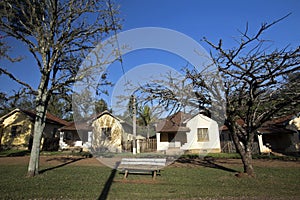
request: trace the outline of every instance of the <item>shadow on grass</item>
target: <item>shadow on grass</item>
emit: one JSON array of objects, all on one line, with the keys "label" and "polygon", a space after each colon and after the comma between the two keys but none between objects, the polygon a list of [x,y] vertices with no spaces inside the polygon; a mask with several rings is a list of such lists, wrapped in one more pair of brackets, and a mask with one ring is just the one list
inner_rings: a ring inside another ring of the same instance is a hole
[{"label": "shadow on grass", "polygon": [[[85,158],[63,158],[63,160],[55,158],[56,159],[55,160],[63,161],[69,160],[69,161],[56,166],[51,167],[44,169],[40,170],[39,173],[40,174],[44,173],[48,171],[53,170],[58,168],[63,167],[70,164],[78,161],[83,159]],[[46,160],[49,161],[55,159],[49,159],[50,160]]]},{"label": "shadow on grass", "polygon": [[239,172],[239,171],[229,168],[223,166],[215,163],[213,158],[207,157],[208,158],[200,159],[196,159],[182,158],[178,159],[177,162],[182,163],[187,163],[191,164],[198,165],[205,167],[217,169],[229,172],[233,172],[235,173]]},{"label": "shadow on grass", "polygon": [[6,151],[0,152],[0,156],[3,157],[14,157],[25,156],[30,154],[30,151],[28,150],[19,150],[13,151],[10,150]]},{"label": "shadow on grass", "polygon": [[111,173],[105,184],[103,189],[99,197],[98,196],[98,200],[106,200],[109,193],[110,188],[113,182],[113,180],[117,172],[118,167],[120,163],[121,162],[117,162],[115,166],[111,171]]}]

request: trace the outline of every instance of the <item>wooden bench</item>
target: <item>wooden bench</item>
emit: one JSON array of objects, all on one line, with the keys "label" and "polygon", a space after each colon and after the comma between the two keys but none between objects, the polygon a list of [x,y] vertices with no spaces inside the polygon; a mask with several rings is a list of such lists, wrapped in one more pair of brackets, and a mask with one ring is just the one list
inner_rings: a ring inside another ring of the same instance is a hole
[{"label": "wooden bench", "polygon": [[152,173],[152,177],[154,180],[156,176],[159,172],[160,174],[160,169],[166,166],[166,159],[164,158],[122,158],[121,162],[118,168],[123,172],[124,172],[124,179],[126,179],[129,173],[143,174],[148,173]]}]

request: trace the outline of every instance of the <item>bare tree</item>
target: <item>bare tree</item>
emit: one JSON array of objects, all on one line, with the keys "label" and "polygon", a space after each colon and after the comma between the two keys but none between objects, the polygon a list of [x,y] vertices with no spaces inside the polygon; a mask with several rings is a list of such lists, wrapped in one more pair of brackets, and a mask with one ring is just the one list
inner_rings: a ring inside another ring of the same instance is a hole
[{"label": "bare tree", "polygon": [[71,94],[71,85],[76,81],[75,77],[79,69],[80,64],[91,49],[102,40],[104,36],[121,27],[113,20],[112,16],[116,14],[116,9],[112,8],[111,3],[106,1],[86,0],[69,0],[65,1],[53,0],[44,0],[40,1],[32,0],[3,0],[0,4],[0,14],[1,20],[0,24],[1,30],[8,37],[15,38],[26,46],[29,52],[35,60],[40,73],[40,81],[37,89],[14,75],[8,69],[0,68],[0,73],[6,75],[36,95],[35,103],[36,105],[36,116],[34,128],[34,136],[33,143],[28,170],[28,176],[38,175],[39,163],[40,143],[43,130],[45,126],[45,117],[49,101],[52,94],[57,93]]},{"label": "bare tree", "polygon": [[[195,98],[187,98],[191,103],[201,110],[206,110],[208,114],[219,122],[223,121],[228,128],[232,136],[235,145],[238,152],[241,156],[244,168],[244,172],[250,176],[255,175],[252,163],[252,152],[254,140],[257,131],[264,123],[280,113],[284,108],[289,108],[288,113],[299,112],[299,110],[291,110],[291,104],[295,107],[299,107],[300,92],[299,91],[299,80],[296,78],[291,78],[291,74],[299,71],[300,67],[300,47],[294,48],[273,49],[267,48],[267,42],[261,39],[262,34],[272,26],[285,18],[285,17],[268,24],[269,23],[262,24],[258,31],[252,37],[248,32],[248,27],[241,34],[237,47],[226,50],[223,46],[222,40],[216,45],[205,38],[203,39],[215,50],[215,54],[211,53],[211,56],[220,73],[221,77],[216,74],[210,74],[208,79],[207,74],[198,71],[192,67],[186,68],[186,74],[185,79],[181,82],[191,83],[184,89],[186,93],[194,93]],[[149,99],[159,99],[159,102],[167,106],[178,106],[180,98],[176,92],[179,84],[172,84],[167,86],[156,83],[150,84],[143,91],[148,94]],[[224,87],[220,86],[221,81],[223,81]],[[164,81],[167,83],[172,79]],[[223,102],[223,97],[227,100]],[[224,103],[227,105],[223,108]],[[222,96],[222,89],[224,93]]]},{"label": "bare tree", "polygon": [[167,111],[170,115],[179,110],[192,115],[200,112],[212,118],[220,123],[224,122],[225,103],[223,95],[224,91],[221,78],[218,73],[218,71],[208,72],[208,68],[204,68],[200,71],[190,66],[183,67],[184,74],[178,74],[170,73],[166,74],[158,80],[154,79],[139,88],[141,95],[142,102],[151,102],[151,104],[155,105],[159,104],[163,108],[162,113]]},{"label": "bare tree", "polygon": [[[254,177],[254,170],[252,164],[252,154],[254,139],[258,129],[265,123],[290,104],[299,104],[299,92],[294,91],[291,93],[287,93],[288,89],[292,87],[295,83],[291,80],[290,82],[285,81],[287,75],[299,70],[300,58],[300,47],[294,49],[290,48],[279,49],[272,50],[266,47],[266,41],[260,39],[262,34],[273,25],[285,18],[284,17],[270,24],[266,23],[261,26],[257,33],[252,36],[248,33],[248,26],[242,34],[237,47],[227,50],[223,49],[222,40],[216,45],[204,38],[204,40],[218,53],[213,58],[223,77],[225,87],[226,105],[226,113],[225,124],[229,129],[238,152],[241,156],[244,167],[244,173]],[[191,73],[190,78],[196,83],[204,80],[199,78],[197,73]],[[290,109],[290,113],[294,112]]]}]

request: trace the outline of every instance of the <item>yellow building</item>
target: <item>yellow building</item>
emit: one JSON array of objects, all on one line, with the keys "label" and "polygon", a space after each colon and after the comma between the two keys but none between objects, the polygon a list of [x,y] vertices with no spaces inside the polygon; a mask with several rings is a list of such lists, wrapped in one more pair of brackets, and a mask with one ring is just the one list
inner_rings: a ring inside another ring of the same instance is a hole
[{"label": "yellow building", "polygon": [[124,141],[125,143],[128,139],[128,134],[132,134],[132,129],[131,125],[128,124],[122,120],[114,116],[109,112],[108,111],[104,111],[95,118],[92,123],[93,130],[92,149],[97,152],[106,152],[104,151],[113,152],[122,152]]},{"label": "yellow building", "polygon": [[[31,149],[34,128],[35,112],[31,111],[23,110],[17,108],[5,115],[0,118],[0,148],[5,149],[15,148],[20,149]],[[43,134],[43,141],[47,142],[46,141],[57,136],[57,130],[61,127],[69,124],[69,123],[47,112],[46,117],[46,123],[45,128]]]},{"label": "yellow building", "polygon": [[105,111],[87,121],[80,121],[75,123],[71,123],[67,126],[65,126],[59,129],[60,133],[60,149],[68,149],[74,147],[81,147],[85,151],[90,151],[94,153],[117,152],[121,152],[129,150],[130,152],[130,145],[133,137],[132,134],[132,126],[119,118],[113,115],[109,111]]}]

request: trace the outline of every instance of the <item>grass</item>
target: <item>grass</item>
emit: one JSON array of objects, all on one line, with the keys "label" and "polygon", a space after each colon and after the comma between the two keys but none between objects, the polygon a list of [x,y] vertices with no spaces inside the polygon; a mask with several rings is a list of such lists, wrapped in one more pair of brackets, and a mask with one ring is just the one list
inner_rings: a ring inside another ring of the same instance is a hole
[{"label": "grass", "polygon": [[[300,188],[299,184],[300,176],[300,170],[296,167],[255,167],[257,178],[236,178],[232,172],[205,167],[177,167],[169,166],[162,171],[162,176],[157,177],[156,181],[152,181],[151,176],[139,175],[129,175],[127,181],[123,181],[123,175],[108,168],[103,166],[82,166],[66,165],[62,167],[47,171],[34,178],[29,178],[25,177],[27,168],[25,164],[18,166],[0,164],[0,171],[1,175],[0,184],[0,199],[98,199],[101,195],[110,199],[184,199],[207,198],[220,198],[235,197],[238,199],[242,197],[254,197],[258,199],[269,198],[300,199]],[[241,170],[241,167],[233,167],[234,170]],[[48,168],[50,166],[42,166],[42,169]]]},{"label": "grass", "polygon": [[[41,150],[40,155],[49,156],[66,156],[70,155],[75,156],[92,157],[92,155],[90,153],[86,152],[81,152],[63,151],[42,151]],[[30,150],[11,149],[10,149],[8,150],[4,150],[0,151],[0,157],[11,157],[22,156],[26,156],[30,155]]]},{"label": "grass", "polygon": [[108,174],[110,173],[110,169],[102,167],[86,167],[82,166],[78,167],[72,166],[63,167],[48,171],[33,178],[26,178],[26,166],[0,166],[1,176],[0,185],[1,199],[72,199],[96,199],[103,186]]},{"label": "grass", "polygon": [[[109,196],[112,199],[140,199],[144,198],[151,199],[185,199],[202,198],[245,197],[253,197],[260,199],[267,197],[279,197],[288,199],[288,197],[300,197],[299,189],[300,189],[298,184],[300,176],[299,170],[295,169],[274,169],[270,170],[262,168],[258,168],[256,169],[259,176],[256,178],[235,178],[232,173],[225,172],[220,170],[208,168],[169,168],[164,171],[159,183],[154,185],[152,184],[134,184],[114,183],[112,190]],[[137,179],[136,177],[131,177],[132,180]],[[132,194],[129,191],[133,188]],[[129,192],[132,196],[127,195]]]},{"label": "grass", "polygon": [[0,157],[9,157],[18,156],[22,156],[29,155],[30,153],[30,151],[28,150],[22,150],[14,149],[10,149],[8,150],[4,150],[0,151]]},{"label": "grass", "polygon": [[[210,153],[202,155],[200,154],[185,154],[180,157],[187,158],[196,158],[211,157],[216,158],[235,159],[241,159],[241,156],[237,153]],[[253,157],[253,159],[264,159],[275,160],[294,161],[300,160],[300,157],[297,155],[293,156],[291,155],[279,156],[273,155],[255,154],[251,157]]]}]

